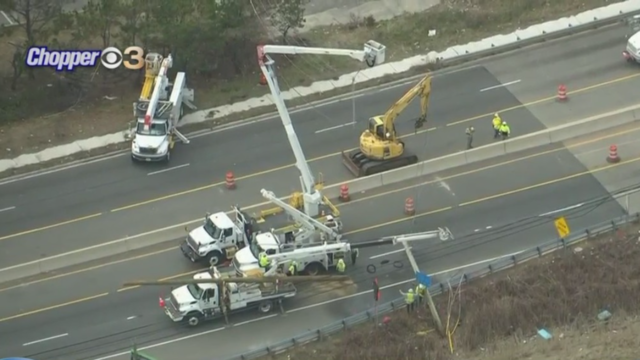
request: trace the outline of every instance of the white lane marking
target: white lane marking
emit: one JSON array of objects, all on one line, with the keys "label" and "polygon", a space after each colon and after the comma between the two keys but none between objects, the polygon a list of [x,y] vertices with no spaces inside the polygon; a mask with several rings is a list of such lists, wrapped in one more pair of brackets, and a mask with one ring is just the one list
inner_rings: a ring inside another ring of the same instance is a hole
[{"label": "white lane marking", "polygon": [[[290,114],[301,113],[299,112],[310,111],[319,107],[328,106],[346,100],[357,99],[379,93],[390,91],[418,81],[425,75],[417,75],[411,77],[350,93],[308,103],[288,110]],[[37,171],[0,180],[0,186],[67,170],[74,168],[109,160],[129,154],[130,150],[124,150],[111,153],[98,158],[79,160],[42,170]],[[273,120],[280,120],[276,112],[262,115],[220,126],[212,130],[207,129],[188,134],[189,139],[198,138],[215,134],[222,132],[260,123]],[[434,76],[444,76],[453,74],[458,72],[467,71],[481,67],[481,65],[472,65],[466,64],[460,67],[455,67],[434,73]]]},{"label": "white lane marking", "polygon": [[540,217],[544,217],[562,212],[563,212],[578,208],[584,205],[584,203],[579,203],[581,204],[578,204],[570,206],[560,209],[548,212],[538,215]]},{"label": "white lane marking", "polygon": [[4,11],[0,11],[0,14],[3,15],[3,16],[8,22],[10,26],[15,25],[15,23]]},{"label": "white lane marking", "polygon": [[273,314],[271,315],[270,315],[262,317],[255,319],[237,323],[237,324],[232,325],[235,327],[252,323],[264,320],[278,316],[280,314]]},{"label": "white lane marking", "polygon": [[474,230],[474,232],[479,232],[484,230],[488,230],[492,228],[492,226],[487,226],[483,229],[481,229],[479,228]]},{"label": "white lane marking", "polygon": [[17,208],[14,206],[10,207],[8,207],[6,208],[0,209],[0,212],[3,212],[13,210]]},{"label": "white lane marking", "polygon": [[483,92],[507,86],[516,84],[521,82],[521,80],[519,79],[513,81],[497,85],[485,88],[480,90],[480,92]]},{"label": "white lane marking", "polygon": [[374,259],[387,256],[393,254],[405,251],[405,249],[403,248],[401,249],[399,249],[384,253],[377,255],[372,256],[368,259]]},{"label": "white lane marking", "polygon": [[184,164],[172,167],[157,171],[148,173],[147,176],[155,175],[158,174],[174,170],[190,166],[190,163],[185,163],[187,164]]},{"label": "white lane marking", "polygon": [[[162,342],[142,347],[138,349],[143,351],[198,337],[220,331],[226,329],[224,327],[214,329]],[[369,290],[358,293],[318,303],[302,307],[285,312],[288,313],[292,313],[313,308],[322,306],[339,301],[348,299],[367,294],[370,295],[371,291]],[[522,251],[517,252],[479,261],[469,264],[463,265],[449,269],[444,270],[430,274],[432,276],[454,271],[494,261],[502,258],[516,255],[522,253]],[[93,360],[105,360],[115,358],[121,356],[126,356],[131,353],[127,351],[99,358]],[[407,280],[384,286],[380,288],[382,290],[405,284],[416,280],[412,278]],[[277,316],[279,314],[274,314],[265,317],[236,324],[234,326],[244,325],[253,322]]]},{"label": "white lane marking", "polygon": [[455,196],[455,194],[452,190],[452,189],[448,183],[440,178],[441,177],[436,176],[435,178],[439,185],[439,186],[443,188],[447,191],[453,196]]},{"label": "white lane marking", "polygon": [[137,316],[130,316],[125,320],[131,320],[137,318]]},{"label": "white lane marking", "polygon": [[328,131],[339,129],[346,126],[354,125],[357,122],[353,121],[348,123],[347,123],[331,127],[315,131],[316,134]]},{"label": "white lane marking", "polygon": [[68,333],[63,333],[65,334],[61,334],[54,336],[38,340],[30,342],[25,343],[21,346],[27,346],[55,339],[65,337],[69,335]]}]

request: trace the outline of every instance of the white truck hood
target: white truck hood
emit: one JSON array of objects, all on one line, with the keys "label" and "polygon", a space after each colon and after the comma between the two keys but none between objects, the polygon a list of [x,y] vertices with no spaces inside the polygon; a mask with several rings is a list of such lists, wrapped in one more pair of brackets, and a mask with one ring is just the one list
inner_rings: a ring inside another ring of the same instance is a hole
[{"label": "white truck hood", "polygon": [[640,32],[637,32],[629,38],[627,45],[627,51],[631,52],[634,55],[639,55],[638,52],[640,49]]},{"label": "white truck hood", "polygon": [[195,301],[196,301],[191,294],[188,289],[187,286],[182,286],[173,290],[171,293],[174,298],[177,302],[178,303],[174,305],[179,309],[190,304]]},{"label": "white truck hood", "polygon": [[156,148],[154,149],[160,148],[162,144],[166,141],[166,136],[158,136],[142,135],[136,134],[134,141],[139,147],[150,148]]},{"label": "white truck hood", "polygon": [[209,234],[204,230],[204,226],[199,226],[201,227],[196,228],[189,233],[189,236],[198,244],[209,244],[213,240]]},{"label": "white truck hood", "polygon": [[249,265],[255,263],[259,262],[258,261],[251,251],[250,246],[249,248],[248,246],[243,248],[236,252],[235,256],[239,264],[244,266],[245,265]]}]

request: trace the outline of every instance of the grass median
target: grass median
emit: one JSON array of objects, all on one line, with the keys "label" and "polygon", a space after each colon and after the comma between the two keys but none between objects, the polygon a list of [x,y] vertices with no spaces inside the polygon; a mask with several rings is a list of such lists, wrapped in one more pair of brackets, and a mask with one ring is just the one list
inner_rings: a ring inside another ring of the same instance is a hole
[{"label": "grass median", "polygon": [[[413,55],[442,50],[450,46],[481,39],[495,34],[508,32],[534,24],[610,4],[608,0],[571,0],[559,1],[537,0],[443,0],[441,4],[424,12],[400,16],[390,20],[380,21],[370,17],[364,18],[353,17],[349,24],[314,28],[293,38],[292,45],[349,48],[360,48],[365,41],[374,39],[388,46],[387,62],[397,61]],[[42,117],[12,121],[0,124],[0,158],[14,158],[21,154],[38,152],[48,147],[123,130],[131,120],[131,102],[138,98],[139,87],[129,85],[80,101],[70,108]],[[344,58],[313,56],[277,58],[282,90],[298,86],[308,85],[316,81],[335,78],[341,74],[362,68],[362,64]],[[196,90],[197,105],[201,109],[219,106],[267,94],[268,90],[258,84],[258,68],[255,73],[226,82],[200,83]],[[274,111],[270,106],[236,114],[210,122],[189,126],[188,130],[212,128],[223,123]],[[352,91],[347,88],[290,101],[289,106],[298,105]],[[427,69],[415,69],[411,72],[359,84],[358,88],[368,87],[423,72]],[[32,91],[34,96],[45,102],[49,95],[46,85]],[[52,163],[62,163],[102,152],[97,150],[92,153],[75,155]],[[38,106],[33,100],[16,106]],[[9,49],[8,45],[0,44],[0,53]],[[433,29],[436,35],[428,36]],[[14,174],[24,170],[10,171]]]}]

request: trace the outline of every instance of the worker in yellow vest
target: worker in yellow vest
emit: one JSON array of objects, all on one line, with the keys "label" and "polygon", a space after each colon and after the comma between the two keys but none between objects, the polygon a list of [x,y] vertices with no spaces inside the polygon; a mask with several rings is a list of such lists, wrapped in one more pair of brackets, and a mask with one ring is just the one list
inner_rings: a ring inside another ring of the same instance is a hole
[{"label": "worker in yellow vest", "polygon": [[406,294],[400,290],[399,292],[404,296],[407,309],[407,313],[411,313],[413,311],[414,307],[415,296],[414,291],[411,287]]},{"label": "worker in yellow vest", "polygon": [[344,273],[346,269],[346,264],[342,258],[340,258],[337,263],[336,268],[339,273]]},{"label": "worker in yellow vest", "polygon": [[261,252],[259,255],[259,265],[260,267],[265,269],[265,272],[269,270],[268,269],[270,265],[270,261],[266,253],[265,252]]},{"label": "worker in yellow vest", "polygon": [[291,276],[295,276],[297,273],[297,266],[298,266],[296,261],[292,261],[289,266],[288,271],[288,275]]},{"label": "worker in yellow vest", "polygon": [[495,113],[492,121],[494,132],[494,138],[498,138],[500,134],[500,126],[501,126],[503,122],[498,113]]},{"label": "worker in yellow vest", "polygon": [[418,305],[421,305],[423,302],[426,295],[426,291],[427,289],[425,285],[423,284],[419,284],[416,288],[415,293],[417,296]]},{"label": "worker in yellow vest", "polygon": [[507,139],[510,135],[510,129],[509,125],[505,122],[502,122],[502,123],[499,129],[500,135],[502,136],[502,140],[503,140]]}]

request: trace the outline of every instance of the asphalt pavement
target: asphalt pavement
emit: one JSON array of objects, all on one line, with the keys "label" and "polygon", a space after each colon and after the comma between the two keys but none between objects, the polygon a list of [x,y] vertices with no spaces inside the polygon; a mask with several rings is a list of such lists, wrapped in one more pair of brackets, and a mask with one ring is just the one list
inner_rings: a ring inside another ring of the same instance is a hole
[{"label": "asphalt pavement", "polygon": [[[175,248],[158,254],[0,292],[0,347],[15,355],[28,356],[43,360],[68,358],[89,359],[124,351],[134,340],[142,346],[160,342],[171,342],[147,351],[160,359],[180,357],[189,360],[201,360],[215,351],[216,357],[223,358],[245,350],[246,346],[231,345],[241,330],[244,337],[251,339],[250,346],[259,346],[329,323],[367,308],[371,305],[370,293],[355,295],[368,289],[372,276],[378,277],[383,287],[411,278],[404,254],[394,252],[398,248],[386,246],[364,250],[357,265],[349,268],[353,283],[336,288],[325,284],[306,289],[285,306],[294,313],[245,324],[256,319],[256,314],[241,315],[232,321],[238,326],[223,330],[221,322],[212,323],[195,330],[172,324],[158,308],[157,298],[169,289],[151,287],[117,291],[123,281],[135,279],[164,278],[196,270]],[[537,216],[545,213],[606,195],[607,191],[570,152],[558,146],[552,146],[445,172],[429,177],[360,195],[342,209],[346,237],[355,243],[383,236],[436,229],[445,226],[450,228],[456,239],[444,242],[435,240],[413,245],[414,254],[427,272],[434,273],[529,248],[556,237],[552,216]],[[609,201],[583,210],[566,213],[572,227],[578,230],[607,220],[623,211],[616,201]],[[404,198],[415,197],[418,215],[414,218],[403,217]],[[91,296],[96,298],[48,310],[37,310]],[[402,269],[381,263],[385,259],[403,261]],[[375,275],[366,272],[365,268],[372,263],[376,268]],[[392,289],[385,298],[394,298],[397,289]],[[214,330],[215,334],[196,336],[200,332]],[[184,336],[193,336],[186,341],[173,341]],[[30,314],[12,318],[21,311]]]},{"label": "asphalt pavement", "polygon": [[[0,209],[14,208],[0,213],[0,240],[3,246],[0,262],[4,267],[89,246],[199,218],[206,211],[224,210],[231,203],[246,205],[262,202],[258,190],[264,186],[282,197],[299,187],[296,172],[290,165],[293,161],[293,155],[279,120],[275,118],[247,126],[234,128],[193,139],[191,144],[177,149],[170,167],[133,165],[123,156],[2,185]],[[526,49],[483,62],[479,65],[435,77],[428,125],[436,129],[406,139],[408,147],[425,159],[460,150],[465,146],[464,128],[469,125],[477,127],[476,146],[491,141],[487,135],[491,112],[504,109],[502,117],[511,123],[513,135],[518,136],[547,126],[581,118],[637,102],[634,92],[640,81],[636,68],[620,61],[618,51],[623,41],[624,28],[615,27]],[[351,177],[339,160],[338,152],[355,146],[368,117],[383,112],[413,84],[377,89],[355,98],[356,124],[335,128],[352,122],[352,100],[331,102],[294,113],[292,117],[307,159],[322,157],[310,163],[315,173],[321,172],[326,182],[335,183]],[[570,90],[578,90],[565,105],[547,99],[523,108],[522,103],[554,95],[558,83],[566,80]],[[400,133],[413,134],[412,120],[418,116],[418,105],[413,103],[399,119],[397,126]],[[239,177],[249,177],[238,181],[239,191],[227,192],[219,184],[230,169]],[[575,56],[585,48],[591,49],[588,59]],[[533,62],[537,57],[546,61]]]}]

